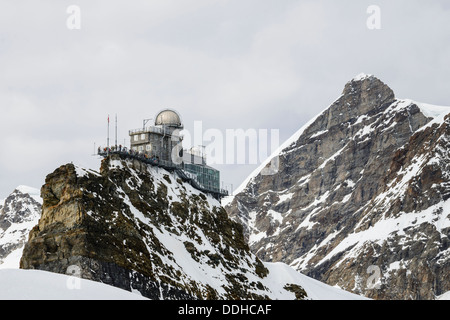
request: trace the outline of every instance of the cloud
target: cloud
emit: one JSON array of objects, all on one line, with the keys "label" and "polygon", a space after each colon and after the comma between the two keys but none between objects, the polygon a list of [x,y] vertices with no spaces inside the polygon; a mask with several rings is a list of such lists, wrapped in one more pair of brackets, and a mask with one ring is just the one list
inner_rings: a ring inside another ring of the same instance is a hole
[{"label": "cloud", "polygon": [[[67,30],[66,25],[66,8],[74,3],[67,1],[24,1],[16,2],[0,2],[0,114],[2,156],[0,160],[0,198],[19,184],[41,185],[47,173],[68,160],[98,168],[98,159],[91,157],[93,146],[106,143],[106,116],[118,114],[120,141],[127,140],[128,130],[142,125],[142,119],[152,118],[161,108],[172,107],[181,113],[187,129],[192,129],[194,120],[203,120],[204,129],[280,129],[280,143],[337,98],[348,80],[362,72],[375,74],[393,88],[398,96],[441,105],[449,104],[447,90],[450,85],[448,57],[450,53],[450,10],[446,1],[423,2],[418,0],[380,1],[382,29],[370,31],[366,26],[368,1],[230,0],[162,0],[122,2],[81,0],[77,4],[81,10],[81,30]],[[223,180],[237,186],[255,166],[221,166]]]}]

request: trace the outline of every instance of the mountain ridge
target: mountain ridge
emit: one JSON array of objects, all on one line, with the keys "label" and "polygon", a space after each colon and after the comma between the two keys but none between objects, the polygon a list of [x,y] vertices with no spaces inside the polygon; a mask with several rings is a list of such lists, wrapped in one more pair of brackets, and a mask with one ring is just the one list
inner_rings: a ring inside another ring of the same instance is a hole
[{"label": "mountain ridge", "polygon": [[[446,259],[430,262],[441,271],[426,272],[420,267],[419,275],[401,278],[408,284],[404,294],[388,288],[401,268],[396,265],[407,265],[414,260],[399,241],[392,241],[389,234],[372,249],[369,244],[376,244],[369,238],[361,238],[353,243],[355,250],[365,251],[368,257],[358,254],[360,261],[349,259],[347,263],[354,266],[344,269],[343,259],[351,248],[343,245],[351,234],[362,236],[362,232],[390,215],[376,215],[370,210],[383,210],[370,205],[379,194],[387,195],[390,187],[385,180],[403,174],[397,170],[410,165],[404,161],[401,149],[415,142],[415,149],[409,149],[408,161],[413,161],[415,151],[419,149],[429,154],[435,151],[423,147],[428,135],[445,135],[445,128],[435,131],[427,128],[435,126],[446,126],[445,108],[422,104],[409,100],[395,98],[393,90],[373,75],[360,75],[347,83],[340,97],[321,113],[306,124],[274,153],[262,166],[248,177],[233,198],[223,202],[230,216],[243,225],[252,250],[264,261],[282,261],[311,276],[332,285],[337,285],[350,291],[380,299],[431,298],[448,290],[449,284],[442,277]],[[433,181],[443,186],[439,192],[429,192],[431,199],[428,205],[421,206],[423,210],[440,203],[439,226],[426,219],[421,222],[430,229],[426,235],[440,242],[438,250],[429,243],[421,247],[447,255],[448,241],[448,218],[445,214],[447,206],[441,200],[445,187],[446,176],[442,175]],[[381,290],[368,289],[366,284],[370,275],[366,270],[375,265],[380,271]],[[280,168],[271,177],[257,173],[276,157]],[[408,212],[401,212],[400,207],[414,207],[414,197],[407,197],[407,201],[396,209],[400,216],[408,216]],[[417,279],[426,275],[439,285],[423,285],[424,289],[417,289],[420,285]],[[385,261],[380,258],[381,253],[388,256],[390,249],[399,251],[390,257],[394,261]],[[422,176],[432,182],[434,174],[430,172]],[[404,242],[414,235],[398,235]],[[441,166],[447,168],[447,159],[443,155]],[[412,192],[399,187],[396,192]],[[419,252],[418,246],[419,240],[413,252]],[[433,145],[434,140],[429,139],[428,144]],[[406,177],[412,178],[418,171]],[[431,259],[431,255],[419,261]],[[446,148],[445,143],[441,143],[441,148]],[[409,224],[404,228],[413,228]],[[382,209],[390,210],[391,206]]]},{"label": "mountain ridge", "polygon": [[226,212],[213,197],[202,193],[164,169],[151,166],[137,160],[125,159],[114,153],[102,161],[100,172],[78,167],[71,164],[63,165],[47,176],[45,185],[40,189],[43,200],[42,215],[38,223],[31,231],[20,262],[21,269],[35,269],[61,273],[76,269],[82,278],[106,283],[130,291],[138,291],[149,299],[308,299],[314,298],[333,299],[361,299],[364,298],[320,283],[300,274],[284,264],[265,264],[250,252],[242,233],[242,227],[228,218]]},{"label": "mountain ridge", "polygon": [[[243,191],[250,181],[252,179],[258,175],[264,168],[266,168],[273,159],[280,155],[281,152],[297,141],[307,128],[309,128],[317,119],[320,116],[334,104],[338,100],[345,94],[345,88],[343,93],[332,103],[304,124],[293,134],[269,155],[269,157],[263,161],[261,163],[257,168],[253,170],[233,192],[233,194],[237,194]],[[450,108],[450,106],[441,106],[424,103],[409,99],[397,99],[397,100],[420,106],[421,109],[426,117],[433,118],[432,122],[443,115],[447,114],[445,110]],[[370,74],[361,73],[345,84],[348,85],[352,82],[361,81],[370,78],[376,78],[375,76]],[[222,205],[227,206],[233,199],[232,195],[222,199]]]}]

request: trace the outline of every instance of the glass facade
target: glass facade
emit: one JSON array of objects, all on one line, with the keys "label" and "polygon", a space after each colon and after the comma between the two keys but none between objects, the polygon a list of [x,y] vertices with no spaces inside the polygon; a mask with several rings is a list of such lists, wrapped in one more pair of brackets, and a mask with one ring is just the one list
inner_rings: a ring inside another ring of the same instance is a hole
[{"label": "glass facade", "polygon": [[195,176],[198,183],[202,185],[205,188],[214,191],[220,191],[220,172],[213,168],[206,165],[199,164],[185,163],[184,166],[184,170]]}]

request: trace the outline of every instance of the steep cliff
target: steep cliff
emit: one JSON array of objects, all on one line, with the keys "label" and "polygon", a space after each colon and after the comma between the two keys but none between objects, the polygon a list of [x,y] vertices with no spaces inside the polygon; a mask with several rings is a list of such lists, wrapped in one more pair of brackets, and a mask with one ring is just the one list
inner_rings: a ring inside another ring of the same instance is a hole
[{"label": "steep cliff", "polygon": [[450,289],[448,275],[450,271],[449,235],[450,231],[449,173],[450,167],[448,127],[450,108],[436,107],[396,98],[392,90],[375,76],[361,75],[346,84],[342,94],[335,102],[295,134],[271,159],[277,159],[278,171],[269,176],[261,174],[262,167],[252,174],[228,203],[226,208],[231,217],[243,224],[251,249],[262,259],[268,261],[282,261],[317,279],[366,296],[381,299],[432,299]]},{"label": "steep cliff", "polygon": [[[31,232],[21,260],[21,268],[45,270],[60,273],[69,273],[75,271],[83,278],[102,282],[131,291],[139,291],[143,296],[153,299],[258,299],[308,297],[307,292],[301,297],[303,276],[295,272],[296,276],[281,277],[273,272],[281,267],[275,264],[265,265],[251,252],[244,238],[241,226],[228,218],[227,214],[218,201],[194,188],[166,170],[148,165],[136,160],[125,159],[118,155],[111,155],[102,161],[100,173],[69,164],[60,167],[47,177],[41,192],[43,200],[42,216]],[[330,286],[330,292],[338,296],[356,297]]]}]

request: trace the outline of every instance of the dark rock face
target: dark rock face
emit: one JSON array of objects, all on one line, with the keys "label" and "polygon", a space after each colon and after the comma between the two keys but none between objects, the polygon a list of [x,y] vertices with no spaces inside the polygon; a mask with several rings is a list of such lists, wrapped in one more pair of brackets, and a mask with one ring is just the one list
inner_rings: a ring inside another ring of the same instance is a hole
[{"label": "dark rock face", "polygon": [[[256,175],[226,208],[230,216],[243,225],[252,250],[264,261],[282,261],[315,278],[332,285],[377,299],[432,299],[450,289],[450,281],[445,275],[450,273],[448,248],[450,204],[446,202],[449,197],[450,169],[448,119],[419,130],[433,119],[421,112],[421,106],[413,102],[395,99],[393,91],[376,77],[368,76],[348,82],[341,96],[300,134],[297,140],[279,154],[279,170],[275,175]],[[371,266],[378,268],[376,290],[371,285]]]},{"label": "dark rock face", "polygon": [[[143,295],[152,299],[244,299],[267,298],[262,283],[251,279],[263,279],[268,272],[260,260],[250,253],[239,224],[229,219],[225,211],[216,200],[194,189],[163,169],[151,168],[141,162],[121,159],[119,155],[111,155],[102,162],[100,173],[82,169],[70,164],[62,166],[47,176],[45,185],[40,189],[43,200],[42,215],[37,226],[31,231],[21,259],[21,269],[38,269],[61,273],[78,272],[81,277],[106,283],[128,290],[137,290]],[[217,274],[217,285],[209,284],[196,274],[208,274],[208,270]],[[180,238],[184,240],[184,248],[179,246]],[[192,263],[182,264],[192,257]]]}]

